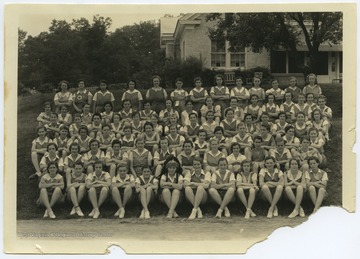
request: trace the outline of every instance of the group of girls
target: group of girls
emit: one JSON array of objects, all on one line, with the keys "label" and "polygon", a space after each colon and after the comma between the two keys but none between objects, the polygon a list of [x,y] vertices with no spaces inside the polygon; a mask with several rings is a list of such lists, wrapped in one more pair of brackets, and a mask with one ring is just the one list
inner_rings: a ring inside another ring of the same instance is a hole
[{"label": "group of girls", "polygon": [[272,80],[272,88],[266,91],[261,86],[261,79],[255,76],[252,88],[246,89],[241,78],[236,78],[236,86],[230,90],[224,83],[223,75],[215,75],[216,86],[210,88],[210,93],[204,88],[200,77],[194,78],[194,87],[189,93],[183,89],[183,82],[180,77],[175,80],[176,89],[169,94],[160,85],[161,80],[159,76],[152,77],[153,87],[148,90],[144,100],[134,81],[128,81],[128,89],[122,94],[120,111],[114,111],[115,99],[105,80],[100,82],[100,90],[93,95],[86,89],[84,80],[79,80],[77,92],[69,92],[69,82],[61,81],[54,99],[55,110],[50,102],[44,103],[44,110],[38,117],[37,138],[32,142],[31,159],[36,172],[29,177],[39,179],[40,197],[37,202],[46,207],[44,217],[56,218],[52,208],[54,204],[67,198],[73,205],[70,215],[84,216],[80,204],[87,193],[93,209],[87,216],[99,218],[100,208],[110,196],[117,207],[114,216],[124,218],[126,204],[134,200],[136,193],[143,208],[139,218],[150,218],[149,205],[157,197],[169,207],[167,218],[178,217],[176,210],[184,195],[193,206],[189,219],[202,218],[201,205],[208,201],[208,195],[219,207],[215,217],[231,217],[227,205],[237,197],[245,207],[245,219],[256,216],[252,209],[257,194],[269,202],[268,218],[278,215],[277,203],[283,194],[296,206],[289,217],[305,216],[301,204],[303,197],[309,196],[314,205],[314,212],[318,210],[326,196],[327,174],[322,168],[326,167],[325,147],[330,140],[329,133],[331,128],[332,110],[326,104],[326,98],[317,82],[314,73],[307,76],[308,85],[300,90],[294,77],[289,77],[289,88],[281,89],[277,80]]}]

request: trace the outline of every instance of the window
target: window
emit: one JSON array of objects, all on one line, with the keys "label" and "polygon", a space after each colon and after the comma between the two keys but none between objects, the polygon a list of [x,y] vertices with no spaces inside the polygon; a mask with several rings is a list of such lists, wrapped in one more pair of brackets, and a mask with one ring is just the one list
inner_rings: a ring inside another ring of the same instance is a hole
[{"label": "window", "polygon": [[245,67],[245,53],[243,52],[239,53],[231,53],[230,56],[230,66],[233,67]]},{"label": "window", "polygon": [[271,53],[270,62],[271,72],[274,73],[286,73],[286,52],[282,51],[274,51]]},{"label": "window", "polygon": [[329,67],[328,62],[328,52],[319,52],[317,59],[317,63],[314,69],[315,74],[320,75],[328,75],[329,70],[328,67]]},{"label": "window", "polygon": [[214,67],[225,67],[225,61],[226,53],[225,46],[225,42],[212,41],[211,44],[211,66]]},{"label": "window", "polygon": [[305,52],[302,52],[300,50],[296,56],[293,56],[289,54],[289,73],[302,73],[303,71],[301,66],[304,66],[305,58]]}]

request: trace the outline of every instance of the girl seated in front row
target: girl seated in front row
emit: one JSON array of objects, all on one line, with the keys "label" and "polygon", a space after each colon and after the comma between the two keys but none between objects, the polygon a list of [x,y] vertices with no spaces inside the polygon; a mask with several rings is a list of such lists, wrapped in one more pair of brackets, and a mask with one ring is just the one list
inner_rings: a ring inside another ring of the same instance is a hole
[{"label": "girl seated in front row", "polygon": [[136,192],[139,193],[139,199],[143,207],[139,218],[141,219],[146,218],[144,219],[148,219],[152,216],[150,216],[149,208],[148,208],[150,203],[153,202],[156,196],[158,187],[158,179],[155,177],[151,175],[151,170],[149,167],[145,167],[143,168],[142,169],[142,175],[136,178],[135,183]]},{"label": "girl seated in front row", "polygon": [[175,157],[171,158],[170,156],[170,160],[166,162],[165,167],[164,173],[161,177],[160,186],[162,189],[160,200],[166,204],[169,209],[167,216],[167,218],[175,218],[179,217],[175,210],[178,204],[181,199],[181,191],[183,187],[183,177],[181,173],[181,169],[178,161]]},{"label": "girl seated in front row", "polygon": [[108,197],[109,189],[111,185],[111,178],[109,173],[103,171],[103,161],[98,161],[94,163],[95,171],[88,174],[86,181],[86,186],[88,190],[89,196],[90,201],[94,209],[87,215],[96,219],[100,216],[100,211],[99,209]]},{"label": "girl seated in front row", "polygon": [[257,185],[257,173],[251,172],[251,161],[249,160],[243,160],[241,164],[241,171],[237,176],[236,178],[237,182],[236,184],[237,188],[237,194],[240,200],[246,208],[245,219],[249,219],[250,217],[254,217],[257,215],[252,211],[252,207],[255,199],[256,194],[259,189]]},{"label": "girl seated in front row", "polygon": [[234,174],[227,169],[228,165],[226,158],[220,158],[218,162],[218,167],[219,169],[215,171],[212,175],[211,180],[211,186],[209,190],[209,194],[214,201],[220,206],[216,214],[215,218],[221,218],[224,210],[224,217],[230,217],[230,212],[227,206],[234,198],[235,186],[235,182],[236,182]]},{"label": "girl seated in front row", "polygon": [[283,172],[275,167],[275,158],[270,156],[265,158],[265,168],[261,169],[259,175],[259,185],[263,196],[270,204],[268,212],[267,217],[270,218],[278,216],[278,209],[276,205],[281,197],[283,191],[284,185],[284,179]]},{"label": "girl seated in front row", "polygon": [[305,217],[304,209],[300,206],[303,198],[303,194],[306,189],[305,175],[300,169],[300,162],[296,159],[292,158],[289,162],[290,168],[285,174],[285,191],[287,198],[296,206],[292,212],[288,217],[293,218],[300,214],[300,217]]},{"label": "girl seated in front row", "polygon": [[133,188],[135,185],[135,179],[132,174],[127,174],[128,170],[126,165],[119,165],[117,169],[117,175],[112,178],[111,190],[112,192],[112,197],[114,201],[117,205],[118,209],[114,215],[115,217],[124,218],[125,214],[125,209],[126,205],[130,200],[132,196],[133,192]]},{"label": "girl seated in front row", "polygon": [[78,216],[83,217],[84,215],[79,205],[86,193],[86,186],[85,182],[86,178],[86,174],[84,172],[84,167],[82,162],[80,161],[79,161],[75,163],[73,171],[68,170],[66,174],[67,184],[67,193],[66,195],[67,199],[71,201],[73,205],[70,215],[74,215],[76,213]]},{"label": "girl seated in front row", "polygon": [[54,220],[56,217],[52,209],[55,204],[64,200],[64,197],[62,193],[62,189],[64,188],[64,181],[62,176],[58,172],[58,165],[54,162],[50,162],[48,165],[46,174],[42,176],[39,185],[40,192],[40,196],[37,203],[46,207],[46,209],[43,217],[45,218],[49,217]]},{"label": "girl seated in front row", "polygon": [[206,190],[208,189],[211,181],[211,175],[209,172],[205,172],[202,167],[201,159],[195,158],[193,161],[193,165],[191,170],[187,173],[184,179],[185,195],[187,199],[193,206],[192,211],[188,219],[202,218],[202,212],[199,206],[202,204],[206,203],[208,195]]},{"label": "girl seated in front row", "polygon": [[327,173],[319,168],[319,161],[316,157],[312,157],[308,159],[308,161],[310,169],[309,171],[305,173],[305,177],[306,183],[307,186],[309,191],[309,195],[314,205],[314,208],[313,213],[315,213],[320,207],[323,201],[327,194],[326,190],[328,179]]}]

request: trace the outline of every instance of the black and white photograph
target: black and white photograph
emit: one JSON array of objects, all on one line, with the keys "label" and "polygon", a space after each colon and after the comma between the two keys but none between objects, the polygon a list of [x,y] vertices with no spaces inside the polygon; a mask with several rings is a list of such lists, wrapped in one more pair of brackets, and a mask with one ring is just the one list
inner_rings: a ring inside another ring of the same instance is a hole
[{"label": "black and white photograph", "polygon": [[[351,152],[355,141],[355,63],[356,44],[352,41],[351,33],[357,34],[352,19],[356,20],[353,4],[305,5],[205,5],[201,6],[171,5],[39,5],[16,4],[5,6],[5,163],[4,185],[5,251],[11,253],[105,253],[109,243],[118,245],[128,254],[175,253],[243,253],[281,227],[295,228],[321,213],[323,208],[337,207],[349,212],[355,211],[355,154]],[[294,247],[283,247],[288,252]]]}]

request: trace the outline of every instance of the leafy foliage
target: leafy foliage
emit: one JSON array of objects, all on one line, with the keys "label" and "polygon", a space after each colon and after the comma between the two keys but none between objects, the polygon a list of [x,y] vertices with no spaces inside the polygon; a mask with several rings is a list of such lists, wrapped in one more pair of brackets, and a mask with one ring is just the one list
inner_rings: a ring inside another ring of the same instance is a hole
[{"label": "leafy foliage", "polygon": [[119,28],[113,33],[107,32],[112,22],[111,18],[96,15],[91,22],[84,18],[76,19],[69,23],[64,20],[52,20],[48,32],[43,32],[36,36],[26,36],[26,32],[19,29],[19,65],[18,69],[19,85],[32,88],[33,87],[57,85],[59,81],[64,79],[73,82],[80,78],[85,79],[88,85],[97,84],[99,80],[105,79],[109,82],[125,82],[132,78],[141,81],[140,87],[145,82],[149,81],[149,75],[162,72],[164,61],[164,51],[159,48],[160,31],[159,24],[152,21],[144,22]]},{"label": "leafy foliage", "polygon": [[340,43],[342,40],[342,12],[311,12],[307,13],[297,12],[295,13],[227,13],[223,14],[217,13],[212,13],[207,16],[207,20],[217,20],[217,26],[209,30],[209,37],[214,40],[221,41],[228,40],[231,46],[230,51],[237,51],[246,48],[258,53],[264,50],[270,51],[278,49],[284,49],[290,52],[292,56],[297,56],[297,46],[306,44],[308,48],[310,60],[309,69],[315,68],[317,60],[320,44],[326,43],[331,45]]}]

